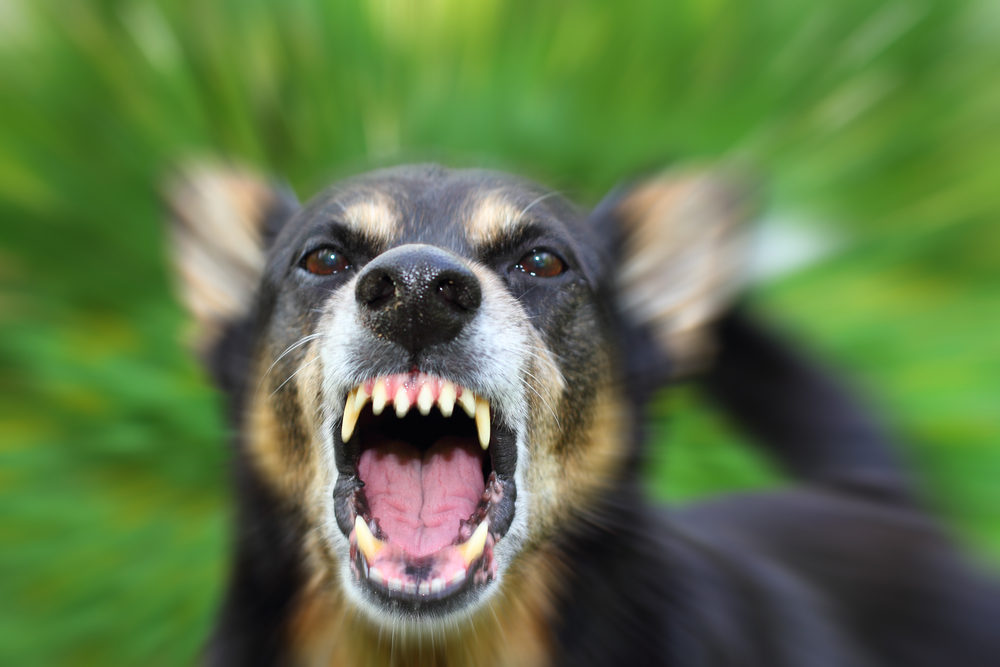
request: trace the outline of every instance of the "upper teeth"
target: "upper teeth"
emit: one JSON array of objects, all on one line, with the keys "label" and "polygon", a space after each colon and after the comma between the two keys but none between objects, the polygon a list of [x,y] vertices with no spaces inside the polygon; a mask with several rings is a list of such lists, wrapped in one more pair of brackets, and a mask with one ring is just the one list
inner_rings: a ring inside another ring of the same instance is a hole
[{"label": "upper teeth", "polygon": [[372,402],[372,410],[375,415],[381,414],[388,403],[392,403],[393,410],[398,418],[404,417],[415,404],[421,415],[427,415],[436,403],[441,414],[446,417],[452,416],[456,401],[470,418],[474,418],[479,442],[484,451],[489,446],[491,423],[489,402],[467,389],[445,380],[440,381],[440,386],[435,399],[433,383],[425,380],[411,401],[411,383],[399,382],[394,396],[389,396],[389,385],[383,377],[374,382],[369,390],[364,383],[350,391],[345,401],[341,435],[344,443],[348,442],[353,435],[360,413],[370,398]]}]

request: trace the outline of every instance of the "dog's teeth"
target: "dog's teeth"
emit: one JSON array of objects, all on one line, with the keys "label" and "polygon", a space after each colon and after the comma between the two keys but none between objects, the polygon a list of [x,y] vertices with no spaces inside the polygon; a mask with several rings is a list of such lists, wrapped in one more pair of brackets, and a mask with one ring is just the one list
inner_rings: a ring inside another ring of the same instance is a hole
[{"label": "dog's teeth", "polygon": [[427,582],[421,582],[418,588],[420,595],[425,596],[430,593],[430,584]]},{"label": "dog's teeth", "polygon": [[431,580],[430,585],[430,592],[435,593],[439,593],[444,589],[445,583],[443,579],[439,577]]},{"label": "dog's teeth", "polygon": [[466,577],[466,571],[467,570],[463,569],[455,572],[447,584],[451,585],[455,585],[461,583]]},{"label": "dog's teeth", "polygon": [[476,529],[472,536],[464,543],[458,547],[461,556],[466,567],[482,555],[485,545],[488,532],[488,520],[484,520]]},{"label": "dog's teeth", "polygon": [[378,554],[384,546],[383,542],[374,537],[365,521],[358,514],[355,524],[355,532],[358,546],[367,561],[371,562]]},{"label": "dog's teeth", "polygon": [[388,584],[388,588],[393,591],[397,592],[402,590],[402,580],[398,578],[394,578],[389,580]]},{"label": "dog's teeth", "polygon": [[417,592],[417,585],[412,582],[407,582],[403,587],[404,591],[408,594],[412,595]]},{"label": "dog's teeth", "polygon": [[369,579],[373,582],[378,584],[382,584],[384,582],[384,578],[380,570],[374,567],[371,567],[369,573]]},{"label": "dog's teeth", "polygon": [[370,397],[369,393],[367,391],[363,386],[359,386],[356,390],[355,406],[359,413],[363,409]]},{"label": "dog's teeth", "polygon": [[380,379],[374,385],[372,391],[372,410],[375,416],[380,415],[383,411],[388,399],[385,381]]},{"label": "dog's teeth", "polygon": [[431,387],[429,383],[424,383],[420,390],[417,399],[417,405],[420,413],[425,416],[429,414],[430,410],[434,403]]},{"label": "dog's teeth", "polygon": [[467,389],[463,389],[462,394],[457,399],[458,404],[459,404],[470,418],[475,417],[476,403],[476,398],[474,394]]},{"label": "dog's teeth", "polygon": [[394,400],[394,407],[397,418],[403,418],[408,412],[410,408],[410,402],[407,389],[401,384],[396,393]]},{"label": "dog's teeth", "polygon": [[476,399],[475,414],[475,420],[478,434],[479,442],[483,450],[488,449],[490,437],[490,414],[489,403],[481,398]]},{"label": "dog's teeth", "polygon": [[360,412],[361,408],[358,404],[357,395],[359,390],[352,390],[348,395],[344,407],[344,413],[342,423],[342,442],[348,442],[353,434]]},{"label": "dog's teeth", "polygon": [[438,406],[441,413],[444,417],[451,417],[455,404],[457,391],[454,384],[449,381],[442,382],[442,386],[438,398]]}]

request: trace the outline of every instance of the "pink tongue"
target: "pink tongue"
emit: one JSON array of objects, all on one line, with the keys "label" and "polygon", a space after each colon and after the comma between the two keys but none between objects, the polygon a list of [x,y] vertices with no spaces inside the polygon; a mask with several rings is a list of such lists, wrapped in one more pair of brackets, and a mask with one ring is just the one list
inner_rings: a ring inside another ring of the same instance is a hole
[{"label": "pink tongue", "polygon": [[363,452],[358,465],[358,472],[365,485],[364,489],[369,507],[389,542],[402,547],[413,556],[428,555],[452,543],[458,535],[461,521],[469,518],[475,509],[485,488],[482,471],[481,454],[476,444],[466,439],[447,437],[440,440],[423,453],[408,443],[393,441]]}]

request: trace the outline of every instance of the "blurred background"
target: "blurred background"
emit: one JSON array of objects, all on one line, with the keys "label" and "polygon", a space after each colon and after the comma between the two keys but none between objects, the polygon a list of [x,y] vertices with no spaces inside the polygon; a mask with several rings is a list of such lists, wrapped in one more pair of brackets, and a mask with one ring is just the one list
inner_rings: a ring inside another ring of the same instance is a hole
[{"label": "blurred background", "polygon": [[[625,3],[429,0],[424,2],[96,1],[3,0],[0,4],[0,629],[0,664],[189,664],[195,660],[211,623],[224,580],[230,506],[219,401],[177,340],[184,318],[170,291],[156,186],[171,164],[191,154],[229,157],[285,178],[304,199],[332,178],[375,166],[418,159],[501,168],[530,175],[587,204],[636,171],[673,161],[741,161],[767,178],[769,197],[761,229],[773,242],[752,302],[850,379],[895,431],[931,502],[975,558],[995,569],[1000,565],[1000,45],[1000,6],[992,0],[846,0],[806,3],[795,0],[650,0]],[[650,459],[650,493],[679,502],[720,491],[778,484],[781,478],[688,389],[659,400],[660,436]],[[812,260],[786,267],[788,257]]]}]

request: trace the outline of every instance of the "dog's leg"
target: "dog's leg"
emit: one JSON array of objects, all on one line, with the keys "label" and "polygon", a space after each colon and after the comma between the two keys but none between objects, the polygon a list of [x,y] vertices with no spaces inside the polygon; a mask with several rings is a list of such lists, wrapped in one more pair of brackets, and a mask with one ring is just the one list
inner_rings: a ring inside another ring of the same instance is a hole
[{"label": "dog's leg", "polygon": [[909,496],[910,484],[885,433],[850,393],[821,368],[811,363],[789,343],[748,317],[737,309],[723,317],[715,326],[716,351],[713,362],[702,378],[708,392],[717,404],[796,477],[813,482],[846,484],[862,489],[903,498]]}]

